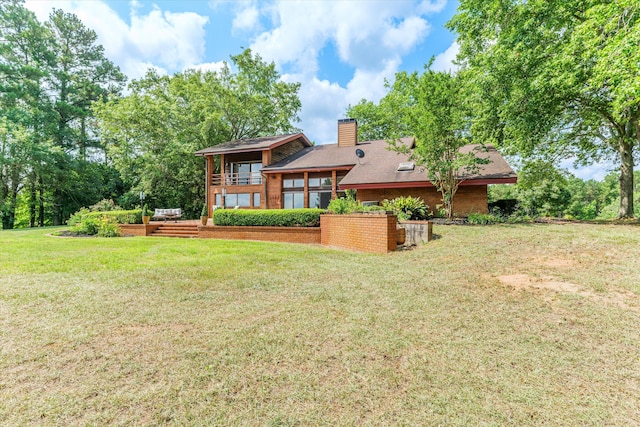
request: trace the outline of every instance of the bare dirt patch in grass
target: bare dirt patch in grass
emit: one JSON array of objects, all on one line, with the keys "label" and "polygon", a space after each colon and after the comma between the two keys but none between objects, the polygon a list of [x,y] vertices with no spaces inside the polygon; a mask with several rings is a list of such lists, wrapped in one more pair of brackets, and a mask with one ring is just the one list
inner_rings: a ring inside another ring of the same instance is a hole
[{"label": "bare dirt patch in grass", "polygon": [[495,277],[502,283],[512,287],[517,290],[522,290],[532,292],[540,296],[547,301],[553,299],[554,295],[558,293],[579,295],[593,302],[617,306],[622,308],[640,312],[640,297],[632,292],[624,290],[609,290],[604,294],[598,294],[573,283],[558,280],[551,276],[547,276],[533,277],[527,274],[510,274]]}]

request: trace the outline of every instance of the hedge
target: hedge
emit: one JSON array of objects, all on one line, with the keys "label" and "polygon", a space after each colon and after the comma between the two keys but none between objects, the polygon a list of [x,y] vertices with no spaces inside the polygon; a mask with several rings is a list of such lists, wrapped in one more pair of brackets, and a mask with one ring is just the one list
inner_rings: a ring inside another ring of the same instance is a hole
[{"label": "hedge", "polygon": [[113,222],[120,224],[142,224],[142,213],[141,209],[129,210],[107,211],[98,211],[92,212],[87,209],[81,209],[81,210],[72,215],[68,222],[68,224],[72,226],[86,219],[106,219],[113,220]]},{"label": "hedge", "polygon": [[219,209],[214,212],[213,217],[214,224],[220,226],[269,226],[292,227],[320,227],[320,215],[326,211],[322,209],[284,209],[262,210],[237,210]]}]

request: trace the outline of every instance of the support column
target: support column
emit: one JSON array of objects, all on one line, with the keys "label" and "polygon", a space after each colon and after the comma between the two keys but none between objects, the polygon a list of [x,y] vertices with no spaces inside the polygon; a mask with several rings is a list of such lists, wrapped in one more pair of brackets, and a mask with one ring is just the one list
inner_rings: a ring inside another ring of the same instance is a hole
[{"label": "support column", "polygon": [[308,181],[308,172],[304,172],[303,177],[304,175],[304,207],[307,208],[309,207],[309,200]]},{"label": "support column", "polygon": [[337,172],[338,171],[334,170],[332,172],[332,199],[335,199],[337,196]]},{"label": "support column", "polygon": [[208,216],[212,216],[211,207],[212,206],[210,194],[212,183],[212,175],[214,170],[213,155],[204,157],[206,158],[206,176],[205,201],[207,208]]}]

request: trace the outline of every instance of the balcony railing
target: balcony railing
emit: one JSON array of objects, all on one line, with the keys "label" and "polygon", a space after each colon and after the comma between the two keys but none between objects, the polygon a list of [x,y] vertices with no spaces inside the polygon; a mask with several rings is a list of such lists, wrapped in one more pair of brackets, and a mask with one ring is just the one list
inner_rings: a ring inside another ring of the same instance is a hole
[{"label": "balcony railing", "polygon": [[249,185],[262,184],[262,176],[260,172],[242,172],[240,173],[224,173],[224,181],[222,175],[218,173],[213,174],[212,179],[212,186],[229,185]]}]

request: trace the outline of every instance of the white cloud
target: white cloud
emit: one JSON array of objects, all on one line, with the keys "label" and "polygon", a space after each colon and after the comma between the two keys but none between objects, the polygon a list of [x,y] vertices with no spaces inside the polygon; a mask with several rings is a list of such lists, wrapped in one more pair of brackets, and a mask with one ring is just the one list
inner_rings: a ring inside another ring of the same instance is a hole
[{"label": "white cloud", "polygon": [[185,68],[197,70],[204,72],[211,71],[216,72],[220,71],[224,67],[225,63],[224,61],[220,61],[216,62],[202,63],[194,65],[192,65]]},{"label": "white cloud", "polygon": [[25,6],[33,11],[41,21],[46,21],[52,9],[57,8],[76,14],[87,27],[92,29],[98,34],[98,42],[104,46],[106,56],[121,67],[122,71],[131,78],[140,78],[150,66],[162,73],[180,71],[191,64],[196,64],[203,60],[205,44],[205,27],[209,18],[192,12],[184,12],[178,13],[164,12],[156,6],[147,15],[141,15],[137,12],[141,5],[136,1],[130,3],[130,10],[131,25],[127,24],[108,4],[102,1],[59,0],[49,1],[27,0]]},{"label": "white cloud", "polygon": [[[401,65],[403,56],[409,53],[427,37],[431,27],[424,15],[439,12],[447,1],[424,1],[418,6],[412,1],[396,1],[392,2],[364,1],[353,2],[343,1],[299,2],[279,1],[259,11],[272,20],[273,28],[256,36],[250,47],[269,61],[273,61],[280,66],[288,65],[294,73],[284,77],[289,81],[301,82],[300,97],[303,107],[300,126],[310,138],[319,143],[336,142],[337,119],[342,118],[348,105],[357,104],[362,98],[376,102],[387,92],[384,86],[385,79],[391,80]],[[318,78],[319,54],[327,45],[334,45],[339,60],[355,69],[350,80],[344,87],[334,82]]]},{"label": "white cloud", "polygon": [[454,41],[451,46],[441,53],[436,55],[433,63],[431,69],[435,71],[450,71],[455,73],[459,68],[459,66],[453,63],[457,56],[459,52],[459,47],[458,43]]},{"label": "white cloud", "polygon": [[245,31],[254,29],[258,25],[259,12],[256,6],[250,6],[245,8],[238,13],[233,20],[232,25],[232,31]]}]

